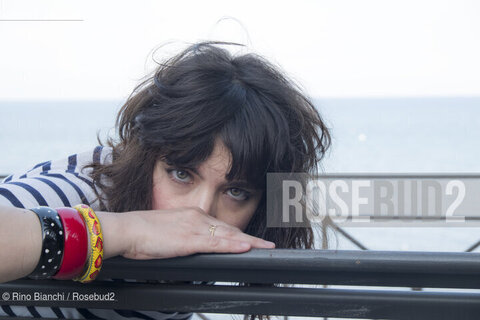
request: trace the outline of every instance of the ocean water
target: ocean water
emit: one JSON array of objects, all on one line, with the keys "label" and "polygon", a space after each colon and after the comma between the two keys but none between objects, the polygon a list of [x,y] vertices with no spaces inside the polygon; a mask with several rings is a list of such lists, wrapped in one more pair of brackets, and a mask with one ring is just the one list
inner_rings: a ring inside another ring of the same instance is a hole
[{"label": "ocean water", "polygon": [[480,172],[479,150],[480,128],[480,96],[469,98],[408,98],[386,99],[335,99],[317,100],[317,105],[331,128],[333,141],[330,157],[325,160],[325,168],[327,172],[384,172],[413,173]]},{"label": "ocean water", "polygon": [[[479,150],[480,132],[480,97],[468,98],[400,98],[378,99],[316,99],[315,102],[331,131],[333,139],[332,146],[323,163],[324,172],[421,172],[425,173],[456,172],[480,172]],[[22,170],[38,162],[63,157],[95,146],[97,131],[103,139],[109,134],[114,134],[115,115],[122,105],[122,101],[62,101],[16,102],[0,101],[0,148],[3,152],[0,158],[0,175]]]},{"label": "ocean water", "polygon": [[[480,173],[480,97],[459,97],[455,98],[400,98],[378,99],[316,99],[315,103],[332,133],[333,144],[322,165],[324,171],[331,173]],[[15,102],[2,101],[0,105],[0,175],[22,171],[39,162],[60,158],[95,147],[97,132],[103,140],[108,135],[114,135],[115,115],[123,103],[119,101],[61,101]],[[463,251],[480,239],[480,230],[476,228],[383,228],[359,227],[345,230],[371,250],[453,251]],[[329,247],[339,249],[357,249],[354,245],[340,235],[330,234]],[[226,319],[224,315],[207,315],[213,319]]]},{"label": "ocean water", "polygon": [[3,154],[0,160],[0,175],[22,171],[37,163],[48,160],[59,159],[74,153],[84,151],[97,145],[96,138],[97,131],[104,138],[115,124],[115,115],[122,104],[114,101],[60,101],[22,102],[12,102],[2,101],[0,105],[0,148]]}]

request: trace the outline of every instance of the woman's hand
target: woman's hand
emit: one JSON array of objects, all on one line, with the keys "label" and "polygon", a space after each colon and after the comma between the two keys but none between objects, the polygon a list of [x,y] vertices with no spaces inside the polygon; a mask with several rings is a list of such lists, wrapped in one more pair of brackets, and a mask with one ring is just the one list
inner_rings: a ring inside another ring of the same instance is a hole
[{"label": "woman's hand", "polygon": [[[115,214],[102,212],[100,216],[105,240],[105,258],[117,255],[132,259],[150,259],[167,258],[190,255],[196,253],[239,253],[247,251],[253,248],[274,248],[275,244],[265,240],[245,234],[238,228],[227,224],[208,215],[199,208],[178,208],[180,209],[139,211]],[[210,225],[216,225],[214,236],[210,235]]]}]

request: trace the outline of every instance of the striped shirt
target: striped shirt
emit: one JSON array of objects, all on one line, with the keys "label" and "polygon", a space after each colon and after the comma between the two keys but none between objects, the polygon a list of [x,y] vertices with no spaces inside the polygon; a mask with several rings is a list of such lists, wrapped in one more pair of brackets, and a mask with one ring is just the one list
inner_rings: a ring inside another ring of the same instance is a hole
[{"label": "striped shirt", "polygon": [[[30,208],[38,206],[61,207],[69,207],[82,203],[87,204],[95,210],[102,210],[99,202],[94,191],[95,187],[92,180],[89,176],[91,169],[83,169],[84,166],[93,162],[105,164],[111,163],[111,148],[98,146],[92,150],[72,155],[65,159],[54,161],[48,161],[37,164],[28,171],[8,176],[0,185],[0,206],[12,206],[22,208]],[[138,319],[190,319],[193,313],[169,313],[158,311],[146,311],[99,309],[51,307],[32,307],[2,305],[0,309],[0,316],[19,317],[52,318],[87,319],[127,319],[131,320]],[[122,279],[115,279],[115,281],[129,281]]]}]

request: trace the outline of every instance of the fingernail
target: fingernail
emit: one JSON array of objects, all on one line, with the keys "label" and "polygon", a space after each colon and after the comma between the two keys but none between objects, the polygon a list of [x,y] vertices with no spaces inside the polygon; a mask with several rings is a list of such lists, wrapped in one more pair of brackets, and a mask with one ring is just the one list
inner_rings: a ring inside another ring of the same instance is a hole
[{"label": "fingernail", "polygon": [[275,243],[274,242],[266,241],[265,242],[265,243],[272,247],[275,247]]}]

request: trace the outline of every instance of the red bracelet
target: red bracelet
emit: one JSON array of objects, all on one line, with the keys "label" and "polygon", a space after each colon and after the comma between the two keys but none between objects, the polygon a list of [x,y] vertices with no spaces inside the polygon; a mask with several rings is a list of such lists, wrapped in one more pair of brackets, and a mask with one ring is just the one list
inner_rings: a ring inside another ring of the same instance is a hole
[{"label": "red bracelet", "polygon": [[58,272],[53,278],[64,280],[71,279],[79,275],[82,271],[87,259],[88,249],[88,237],[85,223],[81,215],[80,215],[76,209],[64,207],[66,208],[59,208],[55,209],[58,213],[62,221],[65,232],[65,239],[64,254],[61,266]]}]

